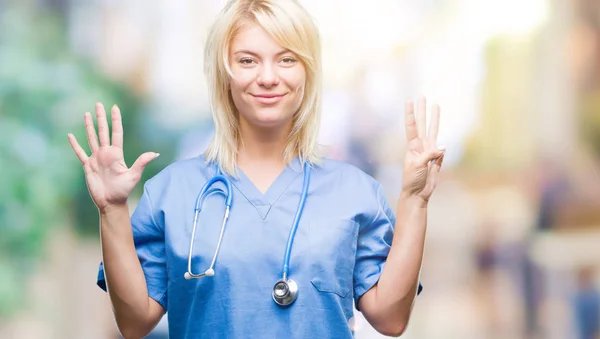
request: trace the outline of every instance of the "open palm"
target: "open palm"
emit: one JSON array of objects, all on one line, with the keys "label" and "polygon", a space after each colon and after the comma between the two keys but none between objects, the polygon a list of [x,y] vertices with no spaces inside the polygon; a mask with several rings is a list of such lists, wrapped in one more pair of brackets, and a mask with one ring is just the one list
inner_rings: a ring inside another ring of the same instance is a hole
[{"label": "open palm", "polygon": [[417,105],[417,115],[415,119],[414,106],[413,101],[407,101],[405,107],[405,123],[407,142],[407,150],[404,163],[403,187],[403,191],[411,195],[417,196],[421,198],[425,201],[429,200],[436,186],[439,172],[443,161],[445,149],[441,148],[436,145],[439,126],[440,114],[440,108],[436,105],[432,106],[431,121],[426,135],[426,102],[425,98],[420,98]]},{"label": "open palm", "polygon": [[123,148],[123,131],[120,110],[116,105],[111,109],[112,127],[112,146],[110,139],[106,113],[102,104],[98,103],[95,107],[98,127],[98,136],[96,132],[91,113],[85,112],[84,119],[86,132],[91,152],[89,157],[79,144],[74,135],[68,134],[69,142],[75,153],[83,165],[87,186],[93,201],[100,210],[113,205],[124,204],[138,182],[146,165],[159,155],[153,152],[148,152],[141,155],[129,169],[124,161]]}]

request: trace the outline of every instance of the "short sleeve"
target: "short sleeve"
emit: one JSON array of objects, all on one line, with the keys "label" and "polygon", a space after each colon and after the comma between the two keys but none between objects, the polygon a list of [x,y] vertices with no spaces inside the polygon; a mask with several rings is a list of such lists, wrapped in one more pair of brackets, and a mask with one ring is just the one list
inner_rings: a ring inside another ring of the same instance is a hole
[{"label": "short sleeve", "polygon": [[[164,227],[157,225],[155,217],[151,199],[147,189],[147,185],[145,185],[143,194],[131,218],[132,230],[136,251],[142,267],[145,277],[149,296],[163,306],[166,311],[167,308],[167,277],[166,260],[164,236]],[[97,280],[97,285],[104,290],[107,291],[103,263],[100,264]]]},{"label": "short sleeve", "polygon": [[[354,272],[354,300],[356,309],[359,310],[358,303],[359,298],[376,284],[383,270],[391,246],[396,218],[393,211],[390,206],[381,189],[381,185],[377,184],[376,190],[373,194],[374,198],[377,202],[371,218],[364,224],[360,226],[358,237],[356,260]],[[419,282],[418,291],[419,295],[423,288]]]}]

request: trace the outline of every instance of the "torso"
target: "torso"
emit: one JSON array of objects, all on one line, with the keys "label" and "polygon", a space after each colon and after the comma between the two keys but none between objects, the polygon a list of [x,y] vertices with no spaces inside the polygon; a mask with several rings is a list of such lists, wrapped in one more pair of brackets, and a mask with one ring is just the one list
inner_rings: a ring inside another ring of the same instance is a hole
[{"label": "torso", "polygon": [[[282,308],[273,302],[271,295],[273,285],[281,276],[283,259],[291,226],[297,211],[303,180],[302,168],[297,160],[278,175],[243,170],[238,178],[232,178],[233,204],[214,269],[215,276],[185,281],[183,275],[187,270],[189,243],[191,237],[196,196],[206,181],[216,173],[216,166],[208,164],[200,157],[171,170],[173,174],[153,179],[149,191],[156,195],[152,198],[157,215],[163,218],[156,221],[164,227],[168,274],[168,313],[172,338],[285,337],[327,337],[352,338],[351,324],[353,315],[355,268],[360,228],[374,219],[380,211],[375,195],[375,181],[349,165],[328,161],[312,170],[307,201],[294,239],[290,264],[290,277],[298,283],[300,291],[297,300],[290,307]],[[202,272],[208,268],[213,257],[224,212],[223,197],[215,194],[207,198],[198,217],[192,264],[194,273]]]}]

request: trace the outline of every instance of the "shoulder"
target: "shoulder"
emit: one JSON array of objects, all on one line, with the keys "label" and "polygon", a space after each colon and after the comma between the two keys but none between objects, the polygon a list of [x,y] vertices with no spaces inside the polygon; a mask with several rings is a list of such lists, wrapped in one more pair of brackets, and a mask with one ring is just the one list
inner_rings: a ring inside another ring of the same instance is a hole
[{"label": "shoulder", "polygon": [[146,189],[154,191],[164,191],[167,187],[184,185],[188,185],[208,177],[210,175],[214,175],[208,173],[213,166],[205,160],[204,156],[201,155],[196,157],[178,160],[170,164],[151,178],[146,181],[145,185]]},{"label": "shoulder", "polygon": [[[362,206],[372,206],[372,208],[377,208],[381,202],[382,194],[382,188],[380,183],[371,176],[359,168],[351,164],[341,161],[322,157],[321,161],[314,166],[314,181],[319,187],[333,195],[339,200],[356,202]],[[313,182],[313,175],[311,175],[311,182]]]},{"label": "shoulder", "polygon": [[319,162],[314,165],[315,171],[318,176],[326,177],[328,181],[338,182],[363,189],[378,191],[381,185],[378,181],[359,168],[351,164],[341,161],[323,157]]},{"label": "shoulder", "polygon": [[383,220],[390,220],[393,225],[394,214],[383,191],[382,186],[377,180],[357,167],[351,164],[336,160],[325,158],[317,164],[314,167],[316,185],[315,190],[320,197],[325,199],[329,202],[334,202],[337,207],[346,212],[352,211],[348,213],[360,225],[371,225],[373,221],[379,216]]}]

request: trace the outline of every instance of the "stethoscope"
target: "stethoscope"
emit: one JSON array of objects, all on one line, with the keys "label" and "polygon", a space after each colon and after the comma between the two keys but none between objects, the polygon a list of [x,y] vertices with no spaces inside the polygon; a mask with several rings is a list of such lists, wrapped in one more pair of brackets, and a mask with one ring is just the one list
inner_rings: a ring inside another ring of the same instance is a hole
[{"label": "stethoscope", "polygon": [[[213,269],[222,240],[226,224],[232,204],[233,197],[230,180],[222,174],[218,167],[217,174],[206,183],[201,190],[196,199],[194,220],[188,257],[188,267],[184,277],[187,281],[193,278],[201,278],[207,276],[212,276],[216,273]],[[211,263],[208,269],[202,273],[198,274],[192,273],[192,255],[198,216],[201,210],[204,199],[213,194],[219,194],[225,196],[225,211],[218,241]],[[277,281],[273,287],[272,294],[273,299],[279,306],[287,306],[291,304],[296,300],[298,293],[298,284],[293,280],[288,278],[291,251],[295,235],[304,207],[308,192],[308,188],[310,180],[310,165],[305,161],[304,168],[303,187],[299,203],[293,224],[289,234],[283,263],[282,278]],[[220,188],[210,188],[217,182],[222,182],[226,187],[226,191]]]}]

